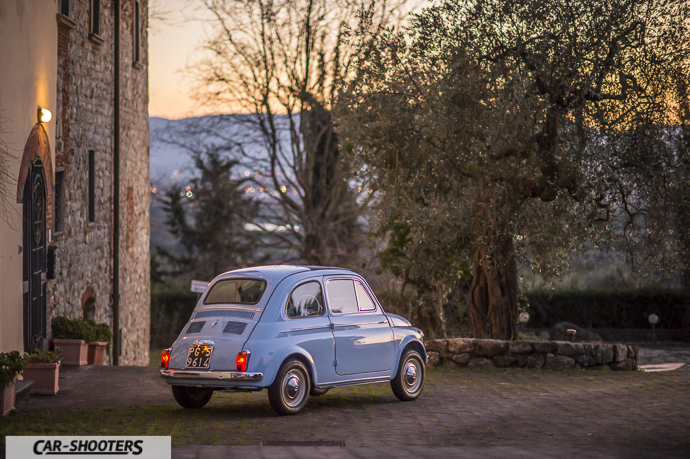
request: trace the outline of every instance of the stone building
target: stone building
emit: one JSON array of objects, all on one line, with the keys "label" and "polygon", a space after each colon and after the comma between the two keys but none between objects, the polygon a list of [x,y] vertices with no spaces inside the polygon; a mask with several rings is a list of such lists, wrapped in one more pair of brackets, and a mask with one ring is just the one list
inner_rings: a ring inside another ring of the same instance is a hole
[{"label": "stone building", "polygon": [[[36,0],[0,3],[0,110],[4,131],[0,137],[9,148],[8,174],[16,180],[17,192],[10,214],[19,215],[19,222],[0,222],[0,351],[45,346],[50,335],[50,320],[57,315],[90,319],[111,324],[115,336],[112,359],[114,363],[145,366],[148,362],[150,309],[149,264],[149,158],[147,35],[147,0]],[[53,112],[52,121],[36,122],[36,112],[38,105]],[[27,82],[41,80],[42,87],[27,92]],[[24,255],[17,254],[20,245]]]}]

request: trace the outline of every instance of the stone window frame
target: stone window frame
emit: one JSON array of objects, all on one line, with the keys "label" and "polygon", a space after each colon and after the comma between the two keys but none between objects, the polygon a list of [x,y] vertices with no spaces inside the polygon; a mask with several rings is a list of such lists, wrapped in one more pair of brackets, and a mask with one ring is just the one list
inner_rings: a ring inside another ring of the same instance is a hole
[{"label": "stone window frame", "polygon": [[60,14],[65,17],[70,17],[71,8],[70,7],[70,0],[60,0]]},{"label": "stone window frame", "polygon": [[137,69],[142,69],[143,65],[141,61],[141,41],[142,36],[141,29],[142,25],[141,20],[141,3],[137,0],[132,0],[133,9],[132,18],[132,66]]},{"label": "stone window frame", "polygon": [[[54,205],[53,214],[53,231],[52,235],[56,238],[58,238],[64,233],[65,197],[65,167],[56,167],[55,172],[55,178],[53,186],[53,207]],[[60,185],[60,189],[58,191],[58,185]],[[57,179],[60,175],[61,180]]]},{"label": "stone window frame", "polygon": [[101,0],[91,0],[90,3],[89,26],[90,33],[89,34],[89,40],[97,45],[101,45],[104,43],[104,39],[100,36],[101,22]]},{"label": "stone window frame", "polygon": [[87,152],[87,180],[86,205],[87,203],[86,221],[87,227],[95,226],[96,222],[96,155],[97,151],[94,149],[89,149]]}]

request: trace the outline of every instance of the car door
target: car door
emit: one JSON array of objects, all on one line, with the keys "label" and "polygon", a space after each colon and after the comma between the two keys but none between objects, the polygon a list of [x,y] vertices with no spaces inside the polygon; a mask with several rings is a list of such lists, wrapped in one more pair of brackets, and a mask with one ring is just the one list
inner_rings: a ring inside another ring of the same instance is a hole
[{"label": "car door", "polygon": [[363,281],[356,278],[342,277],[327,278],[325,283],[327,302],[335,340],[336,370],[337,375],[349,375],[361,373],[383,372],[391,369],[394,361],[394,336],[387,317],[373,299],[373,295]]},{"label": "car door", "polygon": [[291,342],[304,349],[313,359],[316,367],[315,382],[328,381],[335,377],[333,369],[333,364],[335,357],[334,342],[331,323],[326,312],[321,283],[316,279],[309,279],[294,286],[284,307],[284,315],[290,327],[285,332]]}]

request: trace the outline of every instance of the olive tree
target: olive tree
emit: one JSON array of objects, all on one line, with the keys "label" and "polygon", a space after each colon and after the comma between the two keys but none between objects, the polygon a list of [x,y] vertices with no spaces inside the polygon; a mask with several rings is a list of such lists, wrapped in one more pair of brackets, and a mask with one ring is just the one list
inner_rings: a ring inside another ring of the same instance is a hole
[{"label": "olive tree", "polygon": [[[690,7],[687,2],[671,0],[464,0],[444,0],[411,17],[411,26],[404,31],[366,29],[366,19],[358,37],[368,44],[354,62],[355,74],[340,98],[337,113],[338,135],[361,169],[363,178],[379,194],[380,223],[400,222],[410,227],[410,245],[441,244],[437,248],[473,266],[469,298],[473,336],[515,339],[518,310],[518,263],[523,263],[543,273],[559,268],[575,250],[606,244],[623,248],[632,264],[637,262],[639,241],[652,229],[646,206],[656,177],[665,173],[663,146],[667,145],[669,128],[676,120],[669,104],[677,77],[688,73]],[[440,239],[437,232],[445,230],[468,242],[453,245]]]}]

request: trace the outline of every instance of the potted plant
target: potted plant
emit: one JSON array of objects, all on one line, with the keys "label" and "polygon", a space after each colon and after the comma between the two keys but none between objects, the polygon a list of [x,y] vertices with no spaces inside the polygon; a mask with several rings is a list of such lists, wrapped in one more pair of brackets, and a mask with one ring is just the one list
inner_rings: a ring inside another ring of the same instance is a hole
[{"label": "potted plant", "polygon": [[8,353],[0,353],[0,410],[3,416],[15,408],[15,396],[16,376],[21,373],[25,366],[24,359],[18,351],[12,351]]},{"label": "potted plant", "polygon": [[58,347],[62,348],[64,357],[62,361],[62,365],[74,365],[78,366],[87,364],[87,357],[88,345],[86,340],[90,340],[91,333],[86,322],[80,319],[68,319],[65,317],[60,316],[54,318],[51,323],[54,337],[53,341],[54,347]]},{"label": "potted plant", "polygon": [[31,380],[35,382],[30,388],[30,394],[42,394],[55,395],[59,389],[58,384],[60,361],[62,358],[63,352],[61,348],[55,348],[55,351],[39,351],[37,348],[36,352],[25,357],[26,366],[23,373],[24,380]]},{"label": "potted plant", "polygon": [[110,343],[112,335],[109,325],[105,323],[96,324],[93,320],[89,320],[89,325],[91,328],[91,335],[88,350],[88,364],[93,365],[101,365],[103,361],[106,351],[109,352]]}]

